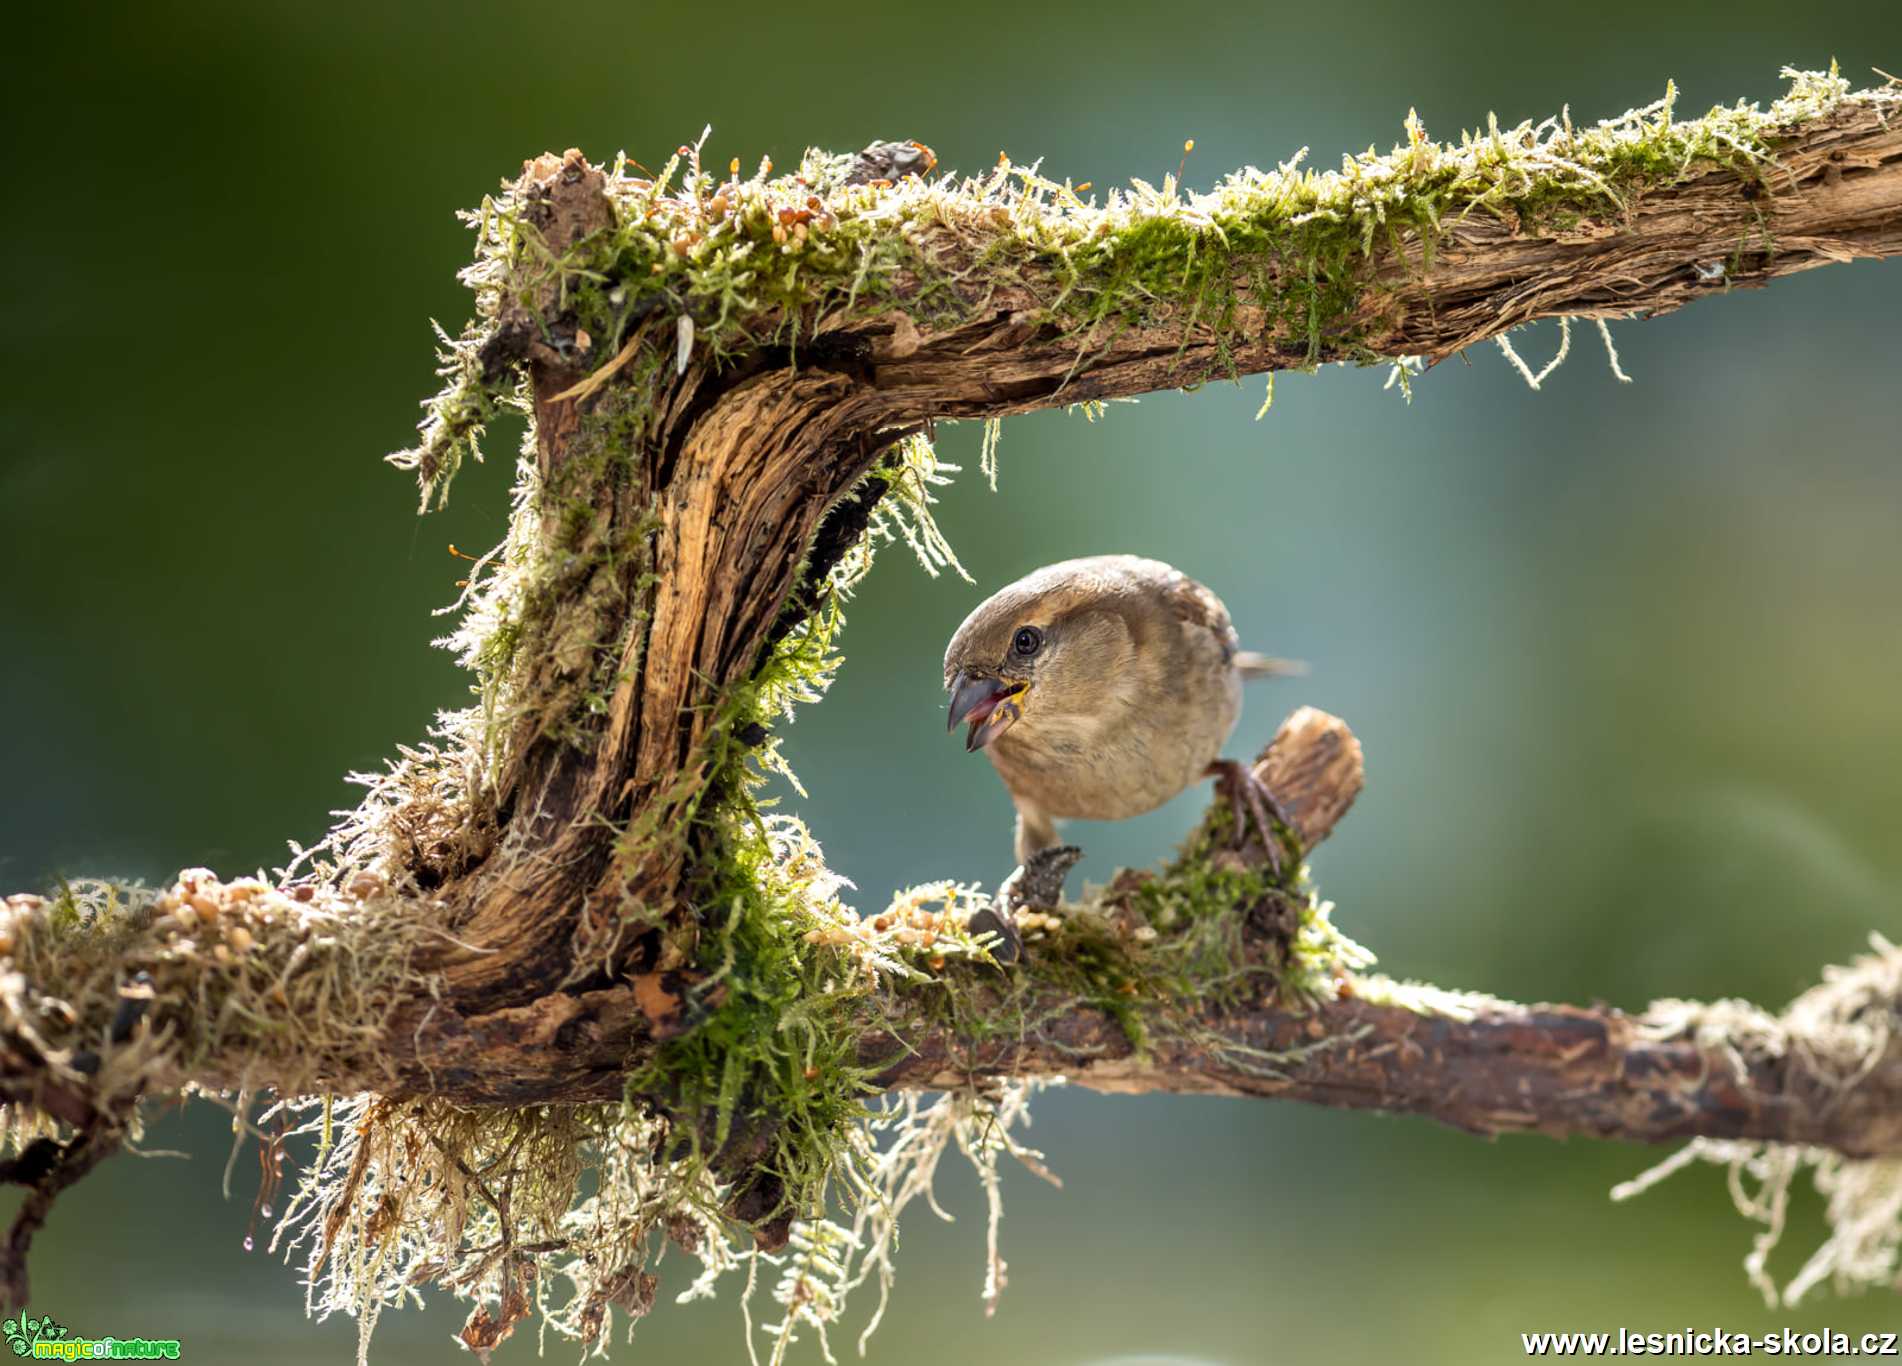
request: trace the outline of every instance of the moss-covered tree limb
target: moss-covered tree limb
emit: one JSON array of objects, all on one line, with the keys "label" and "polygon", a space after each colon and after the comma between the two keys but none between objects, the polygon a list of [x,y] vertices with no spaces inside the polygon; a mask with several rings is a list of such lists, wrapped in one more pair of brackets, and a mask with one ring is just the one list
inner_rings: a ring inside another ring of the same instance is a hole
[{"label": "moss-covered tree limb", "polygon": [[[1857,1157],[1902,1154],[1902,1032],[1847,1086],[1841,1070],[1809,1054],[1803,1035],[1736,1003],[1692,1028],[1680,1009],[1640,1018],[1608,1007],[1529,1006],[1357,976],[1327,1001],[1290,1001],[1274,990],[1233,1002],[1139,1047],[1119,1013],[1033,986],[1030,1001],[1011,1001],[1008,986],[970,992],[967,1021],[992,1010],[1035,1025],[973,1037],[968,1025],[868,1035],[862,1048],[868,1061],[902,1048],[902,1055],[876,1074],[884,1086],[951,1087],[978,1079],[1052,1075],[1111,1092],[1168,1091],[1295,1099],[1337,1108],[1420,1114],[1480,1135],[1520,1132],[1652,1142],[1698,1137],[1754,1139],[1828,1147]],[[1362,786],[1360,747],[1341,721],[1304,708],[1289,718],[1258,762],[1258,772],[1285,798],[1307,848],[1326,836]],[[1902,956],[1891,954],[1817,990],[1806,1008],[1832,1018],[1866,1005],[1902,967]],[[1228,908],[1244,927],[1246,949],[1277,956],[1289,926],[1284,907],[1245,899]],[[1090,913],[1116,918],[1141,880],[1127,874]],[[1259,867],[1260,844],[1251,844],[1236,859]]]},{"label": "moss-covered tree limb", "polygon": [[[1593,208],[1563,197],[1445,221],[1439,234],[1397,232],[1369,269],[1318,302],[1317,327],[1282,312],[1290,292],[1285,281],[1270,287],[1266,303],[1239,297],[1230,317],[1193,317],[1194,298],[1179,301],[1176,316],[1132,325],[1106,321],[1083,337],[1041,320],[1045,303],[1067,284],[1056,271],[995,287],[981,267],[988,243],[964,247],[957,262],[984,289],[987,307],[962,326],[922,335],[899,313],[888,334],[869,326],[846,334],[869,345],[869,380],[900,415],[992,417],[1061,403],[1121,397],[1250,372],[1409,354],[1433,363],[1541,317],[1616,319],[1667,313],[1700,298],[1840,261],[1902,254],[1902,127],[1891,110],[1871,106],[1794,128],[1772,166],[1710,171]],[[1277,261],[1271,253],[1253,268],[1282,274],[1306,271],[1308,259]]]},{"label": "moss-covered tree limb", "polygon": [[[1335,929],[1299,864],[1226,848],[1218,809],[1175,862],[1030,926],[1030,953],[1005,972],[970,928],[983,894],[945,883],[860,922],[801,825],[751,800],[779,713],[824,686],[844,595],[881,533],[943,555],[925,511],[930,426],[1326,362],[1394,362],[1402,375],[1536,318],[1642,316],[1830,262],[1902,253],[1902,95],[1851,90],[1834,75],[1799,75],[1785,99],[1677,120],[1669,101],[1589,129],[1558,120],[1434,144],[1411,119],[1400,146],[1328,173],[1239,171],[1205,196],[1139,186],[1101,202],[1008,163],[974,180],[881,179],[867,161],[811,155],[794,174],[708,172],[688,147],[658,176],[547,155],[477,214],[476,321],[444,351],[445,387],[405,464],[437,499],[493,414],[515,405],[534,432],[507,539],[473,568],[458,644],[482,701],[402,757],[309,861],[274,883],[189,871],[160,895],[89,885],[11,901],[0,934],[0,1086],[16,1135],[130,1123],[140,1098],[192,1086],[284,1096],[371,1093],[336,1144],[326,1109],[320,1165],[341,1153],[310,1275],[345,1276],[338,1238],[374,1248],[388,1283],[346,1279],[338,1303],[365,1308],[427,1274],[499,1306],[469,1331],[486,1343],[512,1325],[543,1257],[584,1238],[545,1234],[582,1188],[562,1145],[604,1154],[571,1328],[595,1336],[610,1306],[644,1313],[652,1278],[615,1254],[712,1198],[776,1246],[794,1218],[814,1219],[863,1122],[865,1093],[1062,1073],[1101,1088],[1213,1091],[1428,1114],[1470,1130],[1800,1142],[1858,1158],[1902,1154],[1902,957],[1886,949],[1776,1017],[1747,1007],[1666,1004],[1645,1015],[1511,1004],[1384,982]],[[1301,712],[1264,758],[1296,817],[1291,853],[1324,838],[1360,786],[1359,749],[1340,722]],[[440,1191],[478,1190],[494,1237],[472,1247],[462,1204],[413,1216],[413,1261],[384,1257],[408,1197],[378,1176],[436,1153]],[[610,1218],[601,1202],[634,1162],[649,1164]]]},{"label": "moss-covered tree limb", "polygon": [[[1902,1154],[1902,1055],[1892,1050],[1849,1088],[1809,1071],[1804,1056],[1760,1012],[1746,1012],[1741,1036],[1660,1037],[1665,1022],[1612,1009],[1468,1001],[1449,993],[1407,993],[1405,1005],[1344,995],[1305,1012],[1264,1005],[1218,1019],[1224,1048],[1236,1048],[1240,1063],[1189,1038],[1136,1055],[1118,1021],[1105,1011],[1071,1006],[1030,1039],[972,1042],[937,1031],[909,1040],[906,1060],[879,1074],[892,1085],[938,1088],[988,1077],[1058,1076],[1103,1091],[1201,1093],[1299,1100],[1332,1108],[1422,1115],[1475,1134],[1531,1133],[1649,1143],[1698,1138],[1755,1140],[1826,1148],[1854,1158]],[[1269,1071],[1246,1064],[1254,1056],[1278,1059]]]}]

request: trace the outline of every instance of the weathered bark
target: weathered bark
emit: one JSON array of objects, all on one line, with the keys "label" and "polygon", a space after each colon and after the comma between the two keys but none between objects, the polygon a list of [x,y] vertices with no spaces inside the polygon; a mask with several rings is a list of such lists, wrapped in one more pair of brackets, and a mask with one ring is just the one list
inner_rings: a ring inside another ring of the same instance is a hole
[{"label": "weathered bark", "polygon": [[[1797,129],[1765,180],[1716,171],[1638,198],[1619,221],[1583,220],[1561,235],[1546,235],[1478,214],[1448,224],[1427,268],[1417,239],[1383,258],[1354,314],[1356,344],[1383,355],[1417,355],[1432,364],[1527,322],[1549,317],[1619,318],[1665,314],[1707,295],[1763,286],[1771,280],[1831,263],[1902,255],[1902,123],[1885,123],[1881,111],[1864,107]],[[869,346],[864,378],[900,420],[998,416],[1066,403],[1124,397],[1228,375],[1357,358],[1343,330],[1311,354],[1307,337],[1276,336],[1260,313],[1242,319],[1243,342],[1224,357],[1213,327],[1130,329],[1103,337],[1080,366],[1076,343],[1026,321],[1056,289],[1054,280],[1015,285],[979,279],[990,311],[957,330],[925,337],[896,319],[888,329],[840,328]]]},{"label": "weathered bark", "polygon": [[1235,1064],[1208,1048],[1164,1044],[1137,1060],[1118,1022],[1102,1011],[1072,1010],[1035,1040],[977,1045],[935,1034],[907,1041],[913,1053],[880,1077],[892,1087],[941,1088],[985,1077],[1053,1075],[1105,1092],[1169,1091],[1299,1100],[1332,1108],[1422,1115],[1474,1134],[1533,1133],[1651,1143],[1698,1137],[1752,1139],[1820,1146],[1855,1157],[1902,1154],[1902,1055],[1892,1052],[1853,1089],[1838,1094],[1824,1087],[1791,1055],[1755,1058],[1734,1069],[1719,1049],[1648,1037],[1642,1020],[1614,1009],[1495,1003],[1465,1018],[1346,998],[1303,1012],[1263,1006],[1215,1020],[1229,1046],[1281,1056],[1272,1075]]},{"label": "weathered bark", "polygon": [[[1850,1090],[1835,1092],[1806,1071],[1798,1055],[1758,1056],[1733,1065],[1722,1048],[1649,1035],[1644,1019],[1614,1009],[1490,1002],[1465,1016],[1345,997],[1307,1011],[1258,1006],[1213,1020],[1224,1049],[1164,1042],[1137,1059],[1118,1021],[1102,1010],[1072,1009],[1028,1040],[976,1044],[936,1033],[906,1040],[910,1053],[879,1078],[893,1088],[937,1089],[993,1077],[1058,1076],[1105,1093],[1164,1091],[1299,1100],[1332,1108],[1421,1115],[1474,1134],[1533,1133],[1655,1143],[1698,1137],[1762,1140],[1826,1147],[1856,1158],[1902,1154],[1902,1055],[1892,1051]],[[1227,1060],[1226,1048],[1239,1058],[1275,1055],[1272,1072]]]}]

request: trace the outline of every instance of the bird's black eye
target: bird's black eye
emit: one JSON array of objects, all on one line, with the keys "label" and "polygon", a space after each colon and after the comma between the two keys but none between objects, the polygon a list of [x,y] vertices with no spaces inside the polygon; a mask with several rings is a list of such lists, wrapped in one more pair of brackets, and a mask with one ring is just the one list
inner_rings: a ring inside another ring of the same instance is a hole
[{"label": "bird's black eye", "polygon": [[1018,629],[1013,638],[1012,651],[1015,656],[1025,658],[1035,655],[1045,642],[1041,631],[1030,625]]}]

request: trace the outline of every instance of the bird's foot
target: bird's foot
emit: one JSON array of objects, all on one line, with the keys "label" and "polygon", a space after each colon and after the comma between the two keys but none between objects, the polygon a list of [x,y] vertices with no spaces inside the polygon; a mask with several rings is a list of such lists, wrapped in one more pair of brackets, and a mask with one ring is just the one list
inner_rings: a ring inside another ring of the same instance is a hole
[{"label": "bird's foot", "polygon": [[1037,850],[1004,881],[997,894],[995,908],[978,911],[970,918],[969,927],[975,933],[992,932],[1000,936],[992,954],[1000,963],[1011,964],[1022,955],[1022,938],[1016,922],[1016,911],[1033,909],[1052,910],[1061,904],[1064,881],[1068,873],[1082,857],[1082,849],[1073,845],[1058,845]]},{"label": "bird's foot", "polygon": [[1218,789],[1229,800],[1233,816],[1234,846],[1239,849],[1247,843],[1252,828],[1259,831],[1266,857],[1272,871],[1278,876],[1282,870],[1282,844],[1275,823],[1292,831],[1297,829],[1268,786],[1256,774],[1252,766],[1236,760],[1218,760],[1210,765],[1210,775],[1217,779]]}]

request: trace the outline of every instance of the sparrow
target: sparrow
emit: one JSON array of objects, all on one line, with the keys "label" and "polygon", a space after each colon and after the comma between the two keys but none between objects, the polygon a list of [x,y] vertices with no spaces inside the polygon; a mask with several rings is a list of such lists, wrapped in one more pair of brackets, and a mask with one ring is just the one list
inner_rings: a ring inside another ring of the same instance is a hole
[{"label": "sparrow", "polygon": [[966,751],[983,750],[1006,785],[1016,810],[1015,853],[1020,866],[1059,843],[1055,822],[1066,819],[1121,820],[1155,809],[1203,778],[1216,777],[1235,810],[1236,841],[1245,840],[1251,816],[1274,867],[1279,868],[1278,842],[1269,818],[1290,824],[1272,795],[1247,765],[1220,755],[1240,715],[1244,679],[1300,673],[1301,665],[1240,650],[1227,609],[1212,591],[1165,563],[1130,555],[1105,555],[1053,563],[1000,590],[972,611],[950,640],[944,659],[944,685],[950,696],[947,731],[968,722]]}]

